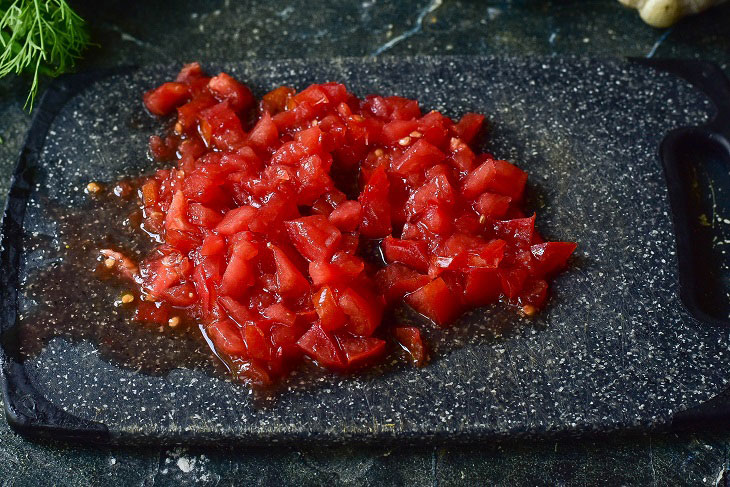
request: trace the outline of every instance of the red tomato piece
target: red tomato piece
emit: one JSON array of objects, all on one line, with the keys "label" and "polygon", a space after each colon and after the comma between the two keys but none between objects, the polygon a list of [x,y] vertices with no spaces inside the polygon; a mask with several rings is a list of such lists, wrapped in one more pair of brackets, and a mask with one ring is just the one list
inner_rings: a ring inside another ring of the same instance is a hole
[{"label": "red tomato piece", "polygon": [[206,328],[207,333],[217,350],[228,355],[235,356],[245,355],[246,351],[246,346],[241,335],[241,331],[236,324],[229,320],[224,319],[210,324]]},{"label": "red tomato piece", "polygon": [[341,239],[341,232],[333,225],[328,221],[327,217],[320,215],[313,215],[284,222],[287,232],[292,243],[301,254],[302,256],[311,261],[327,261],[337,249]]},{"label": "red tomato piece", "polygon": [[325,286],[312,295],[312,301],[316,312],[319,318],[321,326],[325,331],[332,331],[344,326],[346,319],[345,315],[340,308],[334,291],[329,286]]},{"label": "red tomato piece", "polygon": [[252,249],[252,244],[245,241],[239,241],[232,249],[229,261],[221,280],[220,289],[221,294],[235,297],[240,296],[251,286],[255,283],[255,270],[251,261],[253,257],[251,253],[256,251]]},{"label": "red tomato piece", "polygon": [[467,304],[471,306],[483,306],[497,301],[502,291],[501,281],[497,269],[483,268],[475,268],[467,271],[464,293],[464,297]]},{"label": "red tomato piece", "polygon": [[165,303],[155,303],[147,301],[141,301],[137,306],[137,308],[133,317],[134,320],[140,322],[160,324],[167,324],[169,317],[169,306]]},{"label": "red tomato piece", "polygon": [[411,174],[412,172],[426,169],[442,161],[446,158],[445,154],[436,147],[425,140],[421,139],[409,147],[407,151],[398,159],[393,162],[392,170],[397,173],[403,175]]},{"label": "red tomato piece", "polygon": [[504,217],[507,214],[512,198],[494,193],[486,192],[479,196],[475,204],[475,208],[479,213],[479,214],[491,219],[496,219]]},{"label": "red tomato piece", "polygon": [[383,168],[379,167],[371,176],[359,197],[359,202],[362,208],[362,221],[360,225],[360,231],[362,235],[372,238],[384,237],[392,232],[391,221],[391,211],[389,199],[389,183],[388,178]]},{"label": "red tomato piece", "polygon": [[426,364],[428,353],[425,345],[422,339],[421,334],[419,329],[415,327],[400,326],[393,328],[393,334],[403,349],[408,352],[414,365],[420,367]]},{"label": "red tomato piece", "polygon": [[186,102],[190,97],[190,93],[188,88],[185,84],[174,82],[169,82],[161,84],[158,88],[146,92],[144,96],[144,103],[148,110],[155,115],[162,116],[166,116],[173,112],[175,108]]},{"label": "red tomato piece", "polygon": [[496,235],[518,248],[524,248],[530,246],[534,230],[534,226],[536,215],[530,217],[494,222],[494,228]]},{"label": "red tomato piece", "polygon": [[234,299],[227,296],[220,296],[218,301],[223,307],[231,318],[241,325],[254,320],[254,315],[250,309]]},{"label": "red tomato piece", "polygon": [[406,295],[424,286],[430,282],[429,277],[401,264],[392,264],[380,270],[376,275],[375,278],[379,291],[384,295],[386,302],[391,303],[402,298]]},{"label": "red tomato piece", "polygon": [[281,295],[292,296],[300,296],[308,292],[310,288],[309,283],[304,276],[287,255],[278,247],[269,243],[268,246],[273,253],[276,267],[276,278],[278,291]]},{"label": "red tomato piece", "polygon": [[210,79],[208,83],[208,87],[212,93],[216,96],[219,101],[227,101],[232,109],[237,112],[241,112],[249,109],[255,104],[255,100],[251,91],[248,87],[237,81],[229,75],[225,73],[219,73],[218,75]]},{"label": "red tomato piece", "polygon": [[296,322],[296,315],[282,303],[276,303],[269,306],[262,311],[262,316],[278,323],[281,323],[287,326],[294,326]]},{"label": "red tomato piece", "polygon": [[426,242],[415,240],[406,240],[396,239],[388,235],[381,243],[381,248],[385,257],[386,261],[390,263],[397,262],[403,263],[420,272],[427,272],[429,264],[429,260],[427,254],[428,250]]},{"label": "red tomato piece", "polygon": [[215,231],[222,235],[231,235],[241,231],[248,230],[249,225],[258,215],[255,208],[248,206],[242,206],[231,210],[226,213],[223,218],[215,228]]},{"label": "red tomato piece", "polygon": [[461,312],[457,297],[453,295],[446,282],[440,277],[413,292],[406,297],[406,302],[417,311],[431,320],[436,324],[443,327],[449,325]]},{"label": "red tomato piece", "polygon": [[486,191],[492,192],[511,197],[514,201],[521,199],[527,179],[527,173],[506,161],[498,160],[488,159],[476,168],[466,177],[462,190],[464,197],[469,198],[473,198]]},{"label": "red tomato piece", "polygon": [[329,221],[343,232],[353,232],[359,227],[362,216],[362,207],[360,203],[356,201],[349,200],[343,202],[334,209],[329,215]]},{"label": "red tomato piece", "polygon": [[453,126],[452,129],[457,136],[467,144],[471,143],[475,136],[481,131],[485,117],[483,115],[474,113],[466,113],[461,118],[458,123]]},{"label": "red tomato piece", "polygon": [[268,112],[264,112],[250,133],[247,140],[250,145],[259,150],[267,150],[274,147],[279,142],[279,134],[277,128]]},{"label": "red tomato piece", "polygon": [[197,302],[198,298],[195,292],[195,288],[191,281],[182,284],[168,288],[162,293],[162,297],[173,306],[184,307],[192,306]]},{"label": "red tomato piece", "polygon": [[333,369],[342,369],[345,365],[342,353],[336,341],[332,335],[324,330],[319,324],[315,324],[306,332],[301,337],[296,343],[309,357],[313,359],[319,364],[325,367]]},{"label": "red tomato piece", "polygon": [[565,267],[568,259],[577,247],[577,244],[570,242],[546,242],[541,244],[531,245],[531,251],[532,255],[537,263],[535,267],[538,274],[544,276],[549,275]]},{"label": "red tomato piece", "polygon": [[380,323],[382,315],[382,306],[378,299],[373,296],[363,295],[350,288],[342,292],[339,298],[339,306],[348,317],[349,321],[347,329],[357,335],[364,336],[371,336]]},{"label": "red tomato piece", "polygon": [[371,362],[379,357],[384,353],[386,344],[384,340],[372,337],[365,337],[348,334],[342,334],[337,336],[337,340],[345,356],[347,364],[349,368]]}]

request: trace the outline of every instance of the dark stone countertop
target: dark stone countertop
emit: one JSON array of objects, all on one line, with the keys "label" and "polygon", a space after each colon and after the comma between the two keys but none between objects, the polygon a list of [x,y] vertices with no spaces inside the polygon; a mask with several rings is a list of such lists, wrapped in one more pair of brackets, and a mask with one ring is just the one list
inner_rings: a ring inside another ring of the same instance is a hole
[{"label": "dark stone countertop", "polygon": [[[687,19],[671,29],[657,30],[644,25],[635,13],[624,9],[615,0],[581,0],[546,2],[477,1],[328,2],[321,5],[310,2],[267,2],[263,5],[228,1],[192,2],[90,2],[77,7],[90,24],[93,38],[100,46],[87,52],[80,69],[184,60],[221,61],[252,59],[383,55],[554,54],[588,55],[604,57],[629,56],[685,57],[712,60],[730,73],[730,3],[699,17]],[[5,422],[0,422],[0,477],[5,485],[291,485],[598,485],[717,485],[727,470],[730,434],[703,432],[680,435],[660,435],[510,442],[468,447],[441,446],[403,449],[353,446],[348,447],[264,448],[205,450],[181,448],[118,449],[30,443],[11,432]],[[23,109],[27,81],[12,77],[0,81],[0,172],[0,197],[6,197],[11,169],[31,118]]]}]

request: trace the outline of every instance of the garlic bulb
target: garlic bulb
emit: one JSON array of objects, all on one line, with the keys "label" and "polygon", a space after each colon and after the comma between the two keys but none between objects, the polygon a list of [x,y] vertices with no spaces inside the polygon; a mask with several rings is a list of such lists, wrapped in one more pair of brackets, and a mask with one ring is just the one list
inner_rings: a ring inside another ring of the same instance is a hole
[{"label": "garlic bulb", "polygon": [[701,12],[713,6],[724,2],[726,0],[618,0],[623,4],[638,10],[642,19],[650,25],[661,28],[668,27],[672,25],[684,16]]}]

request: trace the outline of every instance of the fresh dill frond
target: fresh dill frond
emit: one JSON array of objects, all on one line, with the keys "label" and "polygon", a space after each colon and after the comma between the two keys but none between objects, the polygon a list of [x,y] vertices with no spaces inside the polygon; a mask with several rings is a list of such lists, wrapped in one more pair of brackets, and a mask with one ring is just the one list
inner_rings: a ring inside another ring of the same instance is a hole
[{"label": "fresh dill frond", "polygon": [[25,106],[31,110],[38,91],[39,75],[57,76],[71,69],[83,50],[89,43],[89,37],[84,22],[69,6],[64,0],[18,0],[6,1],[0,0],[0,77],[13,73],[19,74],[25,72],[31,73],[32,80]]}]

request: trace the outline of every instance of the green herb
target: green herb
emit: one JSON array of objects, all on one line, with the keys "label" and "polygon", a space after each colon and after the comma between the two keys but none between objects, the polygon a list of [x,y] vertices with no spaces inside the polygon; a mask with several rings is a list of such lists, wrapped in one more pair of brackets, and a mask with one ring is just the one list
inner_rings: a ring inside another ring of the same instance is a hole
[{"label": "green herb", "polygon": [[13,73],[27,72],[32,74],[32,82],[26,103],[27,108],[31,110],[38,90],[39,75],[57,76],[69,70],[80,56],[82,51],[89,43],[89,37],[83,21],[68,5],[64,0],[0,0],[0,77]]}]

